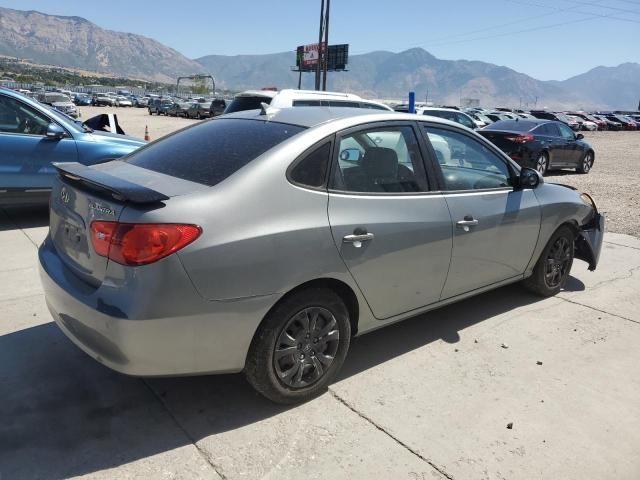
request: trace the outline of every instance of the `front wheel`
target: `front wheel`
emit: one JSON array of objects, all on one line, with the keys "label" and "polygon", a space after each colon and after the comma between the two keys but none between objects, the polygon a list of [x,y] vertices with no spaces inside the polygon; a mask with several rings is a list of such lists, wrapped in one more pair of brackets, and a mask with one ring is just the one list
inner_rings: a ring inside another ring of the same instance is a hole
[{"label": "front wheel", "polygon": [[583,158],[580,164],[576,169],[578,173],[587,174],[591,169],[593,165],[594,155],[593,157],[593,153],[594,152],[588,151]]},{"label": "front wheel", "polygon": [[562,226],[554,233],[547,244],[534,268],[532,275],[522,282],[526,288],[540,296],[547,297],[555,295],[559,292],[569,276],[574,257],[574,244],[575,236],[572,230],[566,226]]},{"label": "front wheel", "polygon": [[258,329],[252,341],[245,366],[245,374],[248,381],[256,390],[269,399],[277,403],[288,404],[305,401],[324,391],[339,371],[345,359],[350,343],[351,332],[349,314],[345,305],[341,298],[331,290],[320,288],[311,288],[296,293],[282,301],[272,309]]}]

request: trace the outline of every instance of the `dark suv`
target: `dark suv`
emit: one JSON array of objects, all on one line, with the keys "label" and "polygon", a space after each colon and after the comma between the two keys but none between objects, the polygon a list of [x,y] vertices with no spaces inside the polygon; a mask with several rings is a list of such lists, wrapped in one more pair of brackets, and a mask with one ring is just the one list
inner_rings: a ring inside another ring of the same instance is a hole
[{"label": "dark suv", "polygon": [[223,114],[227,106],[226,101],[223,99],[214,99],[211,103],[209,107],[209,115],[210,117],[214,117]]},{"label": "dark suv", "polygon": [[167,98],[154,98],[149,101],[148,110],[150,115],[156,114],[161,116],[162,114],[167,115],[168,110],[172,106],[174,102]]}]

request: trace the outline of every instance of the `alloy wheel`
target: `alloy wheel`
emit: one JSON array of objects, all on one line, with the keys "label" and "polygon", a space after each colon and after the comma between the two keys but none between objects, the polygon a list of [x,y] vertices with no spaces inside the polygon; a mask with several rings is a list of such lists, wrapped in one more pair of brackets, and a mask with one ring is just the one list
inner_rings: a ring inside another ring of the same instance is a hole
[{"label": "alloy wheel", "polygon": [[588,173],[592,167],[593,161],[591,153],[587,153],[584,158],[583,161],[582,166],[582,170],[584,173]]},{"label": "alloy wheel", "polygon": [[318,381],[325,374],[332,363],[338,350],[340,335],[336,319],[330,311],[321,307],[308,307],[294,315],[287,321],[277,340],[273,357],[273,361],[276,373],[281,382],[287,386],[296,389],[306,387]]},{"label": "alloy wheel", "polygon": [[555,241],[548,254],[545,263],[544,279],[547,287],[554,288],[561,284],[567,273],[570,264],[572,260],[571,253],[571,245],[569,241],[566,237],[562,236]]},{"label": "alloy wheel", "polygon": [[545,154],[541,153],[538,158],[536,162],[536,170],[543,176],[547,169],[547,159]]}]

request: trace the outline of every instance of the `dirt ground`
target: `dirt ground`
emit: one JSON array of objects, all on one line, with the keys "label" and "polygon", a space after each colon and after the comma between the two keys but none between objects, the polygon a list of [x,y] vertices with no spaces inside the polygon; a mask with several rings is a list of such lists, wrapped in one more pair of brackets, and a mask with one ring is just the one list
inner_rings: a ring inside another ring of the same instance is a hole
[{"label": "dirt ground", "polygon": [[[638,172],[640,165],[640,132],[584,132],[586,139],[593,147],[595,152],[595,162],[592,171],[587,175],[580,175],[571,170],[549,172],[546,181],[568,184],[592,195],[600,211],[606,212],[607,230],[612,232],[628,234],[640,237],[640,216],[638,212],[640,205],[640,179],[628,173]],[[109,111],[115,112],[122,127],[127,134],[137,137],[143,138],[145,129],[148,125],[150,138],[154,140],[198,121],[189,119],[149,115],[147,109],[129,108],[108,109],[100,107],[80,107],[83,119]]]}]

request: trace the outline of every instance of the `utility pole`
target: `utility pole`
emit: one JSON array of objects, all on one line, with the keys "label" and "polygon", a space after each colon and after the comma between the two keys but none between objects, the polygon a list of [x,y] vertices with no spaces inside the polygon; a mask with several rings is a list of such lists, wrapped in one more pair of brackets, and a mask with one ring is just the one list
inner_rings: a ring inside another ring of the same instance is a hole
[{"label": "utility pole", "polygon": [[321,5],[320,20],[319,29],[318,52],[318,60],[316,66],[315,86],[315,90],[320,90],[321,79],[322,57],[322,48],[321,48],[324,35],[324,18],[325,4],[324,0],[321,0]]},{"label": "utility pole", "polygon": [[323,75],[322,90],[326,91],[327,78],[328,62],[328,48],[329,26],[330,0],[326,0],[326,8],[324,26],[324,47],[322,48],[323,68]]}]

